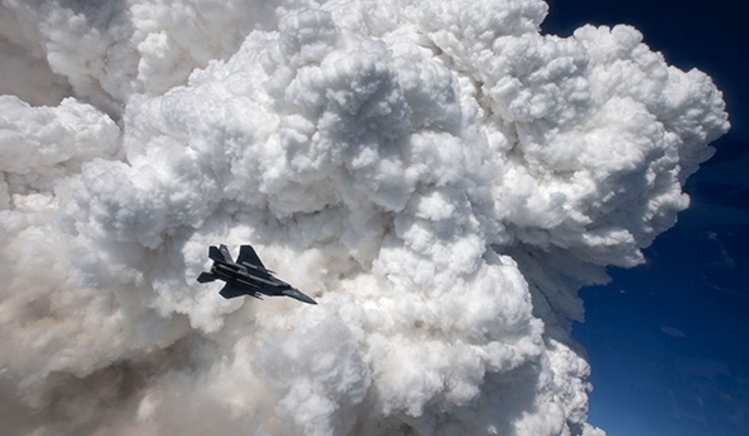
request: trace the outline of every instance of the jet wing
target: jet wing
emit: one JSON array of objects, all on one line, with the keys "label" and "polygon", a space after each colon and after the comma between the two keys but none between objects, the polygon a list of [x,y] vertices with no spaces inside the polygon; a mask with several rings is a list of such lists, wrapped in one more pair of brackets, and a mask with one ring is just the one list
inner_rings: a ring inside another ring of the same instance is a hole
[{"label": "jet wing", "polygon": [[240,253],[236,263],[246,263],[266,269],[256,253],[253,248],[249,245],[242,245],[240,248]]},{"label": "jet wing", "polygon": [[197,279],[198,282],[203,283],[211,282],[216,280],[217,278],[211,274],[203,271]]},{"label": "jet wing", "polygon": [[249,294],[241,289],[232,285],[231,283],[227,283],[220,292],[220,295],[226,299],[229,299]]}]

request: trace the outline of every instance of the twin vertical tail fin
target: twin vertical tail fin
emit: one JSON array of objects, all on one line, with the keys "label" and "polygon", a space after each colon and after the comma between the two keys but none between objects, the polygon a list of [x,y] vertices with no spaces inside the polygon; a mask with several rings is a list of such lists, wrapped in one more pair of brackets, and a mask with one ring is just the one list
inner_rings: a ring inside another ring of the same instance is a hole
[{"label": "twin vertical tail fin", "polygon": [[220,262],[233,263],[231,255],[225,245],[221,244],[219,248],[212,246],[209,247],[209,258],[216,262]]}]

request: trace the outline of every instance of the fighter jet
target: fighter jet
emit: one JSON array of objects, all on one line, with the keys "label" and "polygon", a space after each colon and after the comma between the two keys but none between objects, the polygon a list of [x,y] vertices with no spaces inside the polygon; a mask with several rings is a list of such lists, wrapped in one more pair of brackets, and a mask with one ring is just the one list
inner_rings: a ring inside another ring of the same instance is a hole
[{"label": "fighter jet", "polygon": [[317,304],[314,300],[289,284],[275,277],[274,272],[266,269],[254,250],[250,245],[244,245],[240,247],[240,254],[235,263],[226,246],[221,244],[219,248],[213,246],[209,246],[209,256],[214,262],[210,272],[203,272],[196,280],[201,283],[211,282],[218,279],[227,282],[220,293],[226,300],[244,295],[248,295],[262,300],[261,294],[269,296],[287,296],[309,304]]}]

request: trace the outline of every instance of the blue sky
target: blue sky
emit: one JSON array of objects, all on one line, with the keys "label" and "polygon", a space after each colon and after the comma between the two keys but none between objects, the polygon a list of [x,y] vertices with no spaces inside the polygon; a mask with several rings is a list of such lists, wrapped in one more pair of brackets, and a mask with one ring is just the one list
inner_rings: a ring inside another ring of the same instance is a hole
[{"label": "blue sky", "polygon": [[[588,370],[582,348],[568,342],[559,318],[580,316],[581,305],[569,293],[577,281],[597,282],[601,275],[587,263],[625,265],[636,257],[629,238],[640,240],[681,202],[647,186],[672,187],[675,159],[656,159],[675,145],[656,122],[678,110],[672,133],[682,139],[726,130],[721,101],[700,74],[672,74],[663,100],[656,71],[646,75],[651,52],[628,53],[639,36],[628,29],[580,32],[581,46],[534,37],[546,10],[539,1],[451,0],[405,7],[402,0],[328,2],[318,10],[294,1],[276,13],[272,2],[234,2],[232,9],[195,2],[2,1],[0,16],[0,100],[0,269],[7,285],[0,287],[0,418],[5,434],[207,434],[440,434],[496,432],[531,436],[573,434],[581,427]],[[687,183],[694,206],[647,251],[647,264],[630,271],[611,269],[612,285],[583,290],[589,315],[573,332],[588,351],[593,370],[590,421],[614,435],[739,435],[749,424],[746,341],[747,199],[744,61],[741,13],[710,1],[710,10],[675,1],[588,2],[553,0],[544,32],[568,37],[581,24],[633,24],[671,65],[705,70],[725,92],[735,129],[718,143],[718,155]],[[315,307],[284,299],[224,301],[216,288],[195,281],[210,265],[207,246],[253,244],[269,267],[320,303]],[[587,75],[581,73],[586,57],[596,60]],[[277,26],[278,32],[250,32]]]},{"label": "blue sky", "polygon": [[747,39],[739,17],[739,2],[720,1],[693,3],[670,0],[614,2],[597,2],[589,0],[549,0],[550,12],[543,28],[547,32],[566,36],[583,23],[612,25],[625,22],[640,29],[648,46],[663,53],[668,63],[686,70],[695,67],[711,75],[724,94],[732,124],[732,131],[715,143],[717,154],[689,179],[685,189],[691,196],[693,205],[679,216],[679,224],[657,239],[646,252],[647,264],[631,270],[611,269],[612,284],[582,290],[586,308],[586,323],[575,325],[574,336],[587,348],[593,370],[592,377],[595,389],[591,396],[589,422],[605,429],[610,436],[703,435],[737,436],[746,434],[749,424],[749,312],[749,192],[746,105],[749,95],[745,79],[749,74],[746,58]]}]

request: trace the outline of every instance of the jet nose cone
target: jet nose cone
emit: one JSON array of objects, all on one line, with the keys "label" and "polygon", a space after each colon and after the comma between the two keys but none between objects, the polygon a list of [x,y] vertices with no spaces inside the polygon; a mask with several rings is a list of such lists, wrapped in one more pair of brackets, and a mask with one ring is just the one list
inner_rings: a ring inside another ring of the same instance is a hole
[{"label": "jet nose cone", "polygon": [[290,297],[309,304],[316,305],[317,303],[311,298],[297,289],[293,288],[282,291],[283,294]]}]

